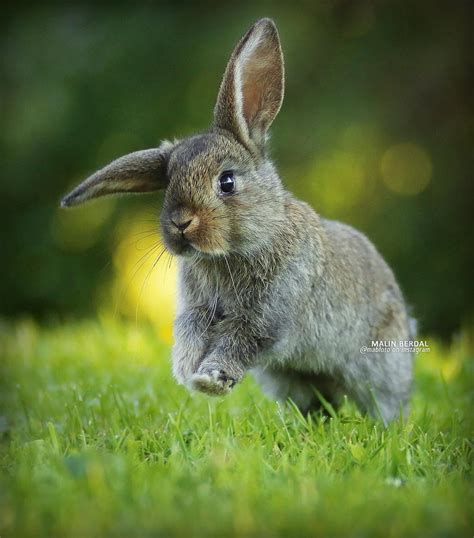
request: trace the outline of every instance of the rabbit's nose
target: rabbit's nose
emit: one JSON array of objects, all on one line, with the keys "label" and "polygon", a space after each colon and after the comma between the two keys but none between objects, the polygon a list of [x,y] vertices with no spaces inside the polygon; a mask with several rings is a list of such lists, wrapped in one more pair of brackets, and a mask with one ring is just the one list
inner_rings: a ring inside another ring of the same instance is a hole
[{"label": "rabbit's nose", "polygon": [[195,215],[189,210],[185,208],[177,208],[171,213],[170,217],[170,221],[173,226],[184,236],[185,232],[190,234],[199,224],[199,219],[197,215]]},{"label": "rabbit's nose", "polygon": [[194,219],[190,219],[183,222],[176,222],[175,220],[171,219],[171,223],[180,231],[183,232],[189,227],[193,220]]}]

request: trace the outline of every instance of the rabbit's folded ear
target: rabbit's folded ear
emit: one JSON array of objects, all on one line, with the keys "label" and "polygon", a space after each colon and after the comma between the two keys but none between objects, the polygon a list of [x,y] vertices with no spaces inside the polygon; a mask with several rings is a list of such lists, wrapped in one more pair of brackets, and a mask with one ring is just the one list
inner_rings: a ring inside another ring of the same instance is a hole
[{"label": "rabbit's folded ear", "polygon": [[227,66],[221,86],[214,112],[215,127],[229,131],[251,151],[263,152],[267,131],[281,107],[284,90],[284,68],[282,51],[276,26],[271,19],[261,19],[245,34],[236,47]]},{"label": "rabbit's folded ear", "polygon": [[79,204],[88,200],[110,194],[129,193],[139,193],[150,192],[163,189],[167,186],[167,158],[172,147],[172,143],[165,141],[159,147],[135,152],[128,154],[115,160],[86,179],[60,201],[63,208]]}]

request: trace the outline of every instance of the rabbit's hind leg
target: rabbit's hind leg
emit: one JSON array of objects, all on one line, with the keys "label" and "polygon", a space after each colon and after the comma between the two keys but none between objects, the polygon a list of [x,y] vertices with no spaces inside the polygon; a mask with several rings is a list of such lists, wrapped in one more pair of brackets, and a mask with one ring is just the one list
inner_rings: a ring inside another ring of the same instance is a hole
[{"label": "rabbit's hind leg", "polygon": [[389,351],[384,353],[380,352],[362,354],[354,359],[345,372],[345,380],[349,396],[355,400],[361,409],[375,418],[381,418],[387,424],[402,413],[406,415],[408,408],[408,401],[410,396],[412,381],[412,371],[413,353],[409,352]]},{"label": "rabbit's hind leg", "polygon": [[250,371],[266,395],[279,401],[284,401],[291,399],[303,414],[314,411],[324,410],[324,406],[319,397],[318,393],[329,403],[335,408],[339,406],[342,400],[342,390],[336,381],[332,377],[323,374],[302,373],[287,369],[268,368],[255,368]]}]

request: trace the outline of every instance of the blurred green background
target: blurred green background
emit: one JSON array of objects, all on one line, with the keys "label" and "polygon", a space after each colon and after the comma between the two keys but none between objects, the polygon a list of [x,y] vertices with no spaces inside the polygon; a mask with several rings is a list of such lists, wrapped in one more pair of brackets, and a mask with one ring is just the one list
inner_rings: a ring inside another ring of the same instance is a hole
[{"label": "blurred green background", "polygon": [[[393,267],[423,332],[448,337],[472,316],[473,279],[472,270],[472,139],[473,117],[468,104],[473,68],[468,41],[470,25],[469,2],[352,2],[330,1],[236,3],[232,6],[206,1],[180,7],[172,4],[47,6],[4,8],[1,26],[1,113],[0,151],[2,180],[1,213],[2,276],[0,283],[3,316],[33,316],[44,319],[87,316],[103,308],[155,318],[169,334],[173,303],[174,265],[168,260],[153,272],[140,261],[156,239],[151,230],[162,198],[152,195],[118,200],[101,200],[70,212],[58,209],[59,197],[90,172],[122,154],[157,145],[162,138],[184,136],[208,127],[220,79],[233,46],[244,32],[258,17],[271,16],[279,27],[286,60],[286,98],[272,131],[272,151],[285,185],[324,216],[344,221],[366,232]],[[153,253],[144,261],[153,263]]]}]

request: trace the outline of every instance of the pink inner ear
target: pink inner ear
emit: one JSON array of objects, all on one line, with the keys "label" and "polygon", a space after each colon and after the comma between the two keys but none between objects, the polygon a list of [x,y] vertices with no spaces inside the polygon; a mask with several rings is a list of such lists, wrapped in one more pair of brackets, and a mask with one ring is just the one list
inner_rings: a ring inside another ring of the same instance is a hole
[{"label": "pink inner ear", "polygon": [[249,56],[244,59],[241,72],[242,88],[242,111],[245,119],[250,130],[260,124],[260,127],[266,128],[265,123],[272,121],[270,117],[276,112],[279,106],[280,73],[279,58],[278,53],[274,48],[264,43],[258,44],[256,50],[251,52]]},{"label": "pink inner ear", "polygon": [[243,88],[243,94],[244,98],[243,107],[243,114],[246,121],[248,125],[252,124],[259,109],[261,104],[261,97],[262,91],[261,84],[256,84],[254,80],[252,83],[247,83]]}]

